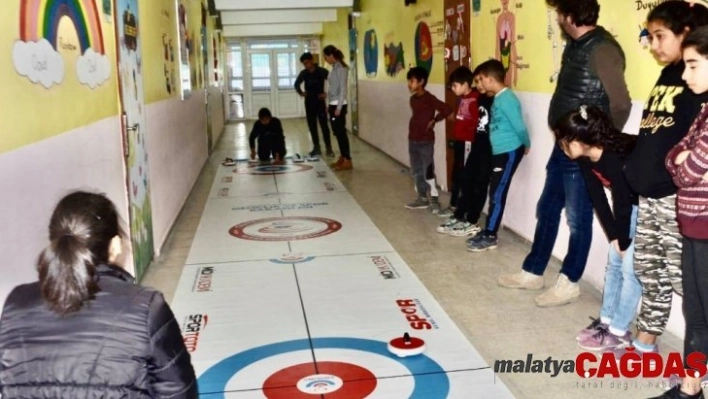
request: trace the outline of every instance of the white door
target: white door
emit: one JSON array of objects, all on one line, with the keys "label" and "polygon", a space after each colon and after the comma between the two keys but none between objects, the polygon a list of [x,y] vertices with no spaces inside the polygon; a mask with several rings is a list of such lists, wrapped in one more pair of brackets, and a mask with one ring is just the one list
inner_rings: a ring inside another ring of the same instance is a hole
[{"label": "white door", "polygon": [[301,113],[300,108],[301,99],[294,88],[294,84],[299,72],[299,56],[295,50],[277,50],[251,50],[248,54],[250,77],[249,81],[250,95],[250,108],[249,117],[256,118],[260,108],[269,108],[274,115],[280,118],[299,117]]},{"label": "white door", "polygon": [[273,85],[272,51],[253,51],[249,53],[250,75],[250,90],[251,94],[250,99],[250,116],[257,119],[258,111],[262,108],[269,108],[274,115],[279,116],[278,111],[274,105],[276,103],[273,98],[274,94],[272,89]]},{"label": "white door", "polygon": [[294,84],[300,71],[298,67],[300,65],[299,60],[299,56],[296,52],[289,50],[274,50],[275,70],[277,83],[272,87],[276,87],[274,99],[277,103],[278,117],[295,117],[299,116],[299,105],[302,101],[294,88]]},{"label": "white door", "polygon": [[148,157],[146,145],[147,129],[144,111],[145,104],[143,91],[140,19],[138,13],[138,0],[117,0],[115,18],[116,35],[119,41],[118,65],[120,86],[120,96],[123,119],[122,124],[125,142],[125,166],[127,173],[127,188],[129,200],[130,235],[134,262],[134,274],[137,279],[141,278],[154,255],[152,220],[148,166]]}]

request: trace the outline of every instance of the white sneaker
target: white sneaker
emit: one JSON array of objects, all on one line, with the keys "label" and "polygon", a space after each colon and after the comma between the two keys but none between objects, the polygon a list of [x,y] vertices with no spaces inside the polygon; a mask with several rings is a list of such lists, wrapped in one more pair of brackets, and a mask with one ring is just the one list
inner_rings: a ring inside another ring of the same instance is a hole
[{"label": "white sneaker", "polygon": [[462,237],[475,234],[481,231],[481,228],[475,224],[469,223],[470,222],[461,221],[454,225],[449,233],[451,236]]},{"label": "white sneaker", "polygon": [[542,276],[538,276],[523,270],[517,273],[499,276],[497,281],[499,286],[510,288],[521,289],[536,290],[544,288],[544,280]]},{"label": "white sneaker", "polygon": [[449,234],[452,229],[458,222],[454,217],[451,217],[444,223],[438,226],[436,230],[438,233],[445,234]]},{"label": "white sneaker", "polygon": [[576,301],[579,297],[580,293],[578,284],[569,281],[569,279],[562,273],[558,275],[558,276],[553,286],[548,290],[535,298],[536,305],[540,307],[548,307],[564,305]]}]

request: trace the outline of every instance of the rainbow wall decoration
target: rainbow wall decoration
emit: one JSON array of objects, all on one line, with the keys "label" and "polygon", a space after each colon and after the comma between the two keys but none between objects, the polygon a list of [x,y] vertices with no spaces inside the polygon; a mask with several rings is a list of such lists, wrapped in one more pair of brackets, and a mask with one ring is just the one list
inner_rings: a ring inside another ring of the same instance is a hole
[{"label": "rainbow wall decoration", "polygon": [[28,77],[33,83],[40,83],[47,88],[62,81],[64,74],[64,63],[60,53],[59,24],[64,17],[69,18],[75,28],[78,38],[79,58],[76,69],[80,82],[93,88],[108,79],[110,68],[104,45],[104,40],[99,9],[94,0],[21,0],[20,9],[19,40],[13,49],[13,59],[16,69],[20,75]]},{"label": "rainbow wall decoration", "polygon": [[57,52],[59,22],[64,17],[69,17],[76,29],[80,44],[81,55],[90,47],[98,54],[105,54],[99,11],[94,0],[22,0],[20,15],[20,40],[27,42],[36,42],[43,38],[47,40]]}]

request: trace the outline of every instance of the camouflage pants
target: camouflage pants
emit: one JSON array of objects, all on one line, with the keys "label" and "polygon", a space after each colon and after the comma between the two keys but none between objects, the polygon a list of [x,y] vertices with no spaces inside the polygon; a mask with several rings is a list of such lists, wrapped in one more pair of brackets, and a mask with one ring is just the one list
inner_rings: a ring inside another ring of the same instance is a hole
[{"label": "camouflage pants", "polygon": [[678,229],[675,206],[676,196],[672,195],[661,199],[655,199],[640,197],[636,239],[635,244],[635,273],[642,286],[641,308],[638,317],[637,324],[638,330],[655,335],[661,335],[664,331],[671,311],[673,291],[682,296],[681,274],[682,237]]}]

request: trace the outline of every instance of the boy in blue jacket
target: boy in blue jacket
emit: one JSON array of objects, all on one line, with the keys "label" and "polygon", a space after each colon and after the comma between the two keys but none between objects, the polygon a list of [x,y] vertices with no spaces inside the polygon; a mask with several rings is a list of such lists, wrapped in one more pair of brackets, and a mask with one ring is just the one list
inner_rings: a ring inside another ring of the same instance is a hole
[{"label": "boy in blue jacket", "polygon": [[494,101],[492,107],[492,114],[490,139],[492,146],[492,170],[490,183],[488,216],[486,222],[486,228],[467,241],[468,250],[476,252],[497,248],[497,233],[500,227],[504,211],[507,196],[511,183],[512,178],[523,156],[530,151],[530,141],[528,131],[524,123],[520,102],[514,93],[504,84],[505,72],[503,64],[497,60],[489,60],[479,65],[475,71],[479,77],[478,82],[489,97],[494,95]]}]

